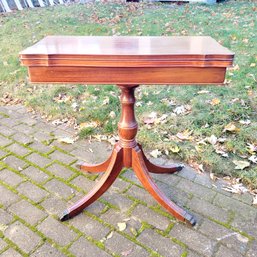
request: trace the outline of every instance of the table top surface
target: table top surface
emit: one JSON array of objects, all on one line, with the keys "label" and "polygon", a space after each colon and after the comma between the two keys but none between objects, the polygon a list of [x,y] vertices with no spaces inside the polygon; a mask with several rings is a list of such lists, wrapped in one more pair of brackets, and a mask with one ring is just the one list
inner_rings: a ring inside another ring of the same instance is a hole
[{"label": "table top surface", "polygon": [[111,36],[113,37],[103,36],[48,36],[37,43],[21,52],[21,55],[39,54],[46,55],[226,55],[233,55],[233,53],[221,45],[215,40],[208,36],[185,36],[163,37],[141,36],[143,37],[135,36]]},{"label": "table top surface", "polygon": [[139,67],[166,66],[173,67],[177,66],[204,67],[226,67],[232,65],[234,53],[225,48],[212,38],[207,36],[187,36],[163,37],[115,36],[110,37],[94,36],[48,36],[37,43],[21,52],[20,57],[23,65],[28,66],[89,66],[100,67],[104,66],[121,67]]},{"label": "table top surface", "polygon": [[22,65],[29,67],[30,79],[34,82],[81,82],[107,84],[133,84],[137,83],[141,84],[190,83],[219,83],[223,81],[226,67],[231,66],[233,61],[234,54],[210,37],[204,36],[155,37],[121,36],[104,37],[100,36],[48,36],[37,43],[21,52],[20,57]]}]

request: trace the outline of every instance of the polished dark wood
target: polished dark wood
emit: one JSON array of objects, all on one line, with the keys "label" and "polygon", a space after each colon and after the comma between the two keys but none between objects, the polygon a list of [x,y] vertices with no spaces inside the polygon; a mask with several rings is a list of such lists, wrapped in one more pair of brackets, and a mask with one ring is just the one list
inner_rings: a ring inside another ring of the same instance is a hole
[{"label": "polished dark wood", "polygon": [[64,211],[60,219],[63,221],[73,217],[96,200],[110,187],[124,167],[132,168],[138,178],[149,193],[155,198],[157,202],[178,219],[194,226],[196,220],[190,213],[179,207],[162,193],[151,178],[149,173],[174,173],[183,169],[183,165],[160,166],[150,162],[145,155],[141,146],[137,143],[136,138],[138,127],[134,112],[135,98],[134,93],[139,84],[221,84],[224,80],[227,66],[232,65],[234,54],[209,37],[85,37],[63,36],[51,36],[45,38],[34,45],[21,52],[20,56],[22,64],[28,67],[31,82],[40,83],[46,82],[57,83],[117,84],[121,91],[121,116],[118,125],[119,141],[115,146],[111,156],[103,163],[92,165],[82,162],[77,165],[82,171],[93,172],[103,172],[102,177],[92,190],[82,199]]},{"label": "polished dark wood", "polygon": [[28,66],[30,78],[31,82],[40,83],[84,83],[91,84],[158,84],[218,84],[223,82],[225,77],[226,68],[232,64],[234,54],[210,37],[129,37],[125,36],[117,37],[57,36],[48,36],[34,45],[26,49],[20,53],[20,58],[23,65]]}]

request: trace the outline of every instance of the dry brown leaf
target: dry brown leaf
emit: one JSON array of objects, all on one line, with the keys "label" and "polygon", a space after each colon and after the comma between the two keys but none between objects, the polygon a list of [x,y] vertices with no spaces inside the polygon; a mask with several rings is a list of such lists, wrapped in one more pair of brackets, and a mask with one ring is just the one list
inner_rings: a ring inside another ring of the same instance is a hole
[{"label": "dry brown leaf", "polygon": [[252,205],[257,205],[257,195],[255,195],[254,194],[253,199]]},{"label": "dry brown leaf", "polygon": [[248,125],[251,124],[251,120],[247,119],[248,120],[239,120],[239,123],[244,125]]},{"label": "dry brown leaf", "polygon": [[206,94],[211,93],[207,90],[201,90],[196,93],[200,94]]},{"label": "dry brown leaf", "polygon": [[206,138],[207,142],[208,142],[213,145],[215,145],[217,142],[217,137],[215,135],[211,135],[211,136]]},{"label": "dry brown leaf", "polygon": [[218,149],[216,149],[215,152],[225,158],[228,158],[229,157],[228,153],[225,152],[225,151]]},{"label": "dry brown leaf", "polygon": [[105,238],[108,239],[112,238],[113,234],[113,232],[112,230],[110,234],[107,234],[109,235]]},{"label": "dry brown leaf", "polygon": [[250,163],[247,161],[239,161],[235,160],[232,162],[236,165],[235,169],[240,170],[242,170],[250,166]]},{"label": "dry brown leaf", "polygon": [[231,71],[236,71],[240,69],[240,68],[238,64],[237,64],[232,67],[228,69]]},{"label": "dry brown leaf", "polygon": [[210,173],[210,176],[211,180],[215,181],[219,178],[213,174],[215,173]]},{"label": "dry brown leaf", "polygon": [[150,155],[154,157],[155,158],[159,158],[157,157],[161,156],[161,151],[160,151],[157,149],[154,150],[150,152]]},{"label": "dry brown leaf", "polygon": [[197,172],[202,173],[204,172],[203,164],[198,164],[197,162],[190,160],[188,161],[190,162],[188,162],[190,166],[196,170]]},{"label": "dry brown leaf", "polygon": [[210,104],[213,106],[218,105],[220,103],[220,99],[216,98],[215,98],[211,100]]},{"label": "dry brown leaf", "polygon": [[180,148],[176,145],[174,145],[169,148],[172,153],[176,153],[180,152]]},{"label": "dry brown leaf", "polygon": [[185,130],[185,131],[177,133],[176,136],[181,140],[192,140],[193,138],[191,135],[193,131],[194,130],[188,131],[190,130]]},{"label": "dry brown leaf", "polygon": [[116,118],[116,115],[114,111],[112,111],[109,113],[109,117],[112,119]]},{"label": "dry brown leaf", "polygon": [[126,228],[126,223],[124,222],[120,222],[122,223],[117,223],[117,224],[119,231],[124,231]]},{"label": "dry brown leaf", "polygon": [[257,152],[257,145],[253,144],[247,143],[247,150],[250,154],[254,154],[254,152]]},{"label": "dry brown leaf", "polygon": [[148,117],[144,118],[144,120],[143,120],[145,124],[150,125],[150,124],[154,124],[154,123],[156,119],[155,118],[151,118]]},{"label": "dry brown leaf", "polygon": [[245,193],[249,190],[246,188],[241,184],[233,184],[235,185],[227,186],[223,187],[222,189],[229,192],[237,194],[239,194]]},{"label": "dry brown leaf", "polygon": [[62,137],[64,138],[59,138],[58,141],[62,143],[71,144],[73,144],[76,140],[74,138],[66,137]]},{"label": "dry brown leaf", "polygon": [[110,101],[110,100],[108,96],[106,97],[105,98],[102,105],[108,105]]},{"label": "dry brown leaf", "polygon": [[256,155],[253,155],[247,159],[253,163],[257,164],[257,156]]},{"label": "dry brown leaf", "polygon": [[224,129],[223,132],[228,131],[234,133],[236,133],[240,131],[240,129],[236,127],[236,125],[232,122],[228,124],[227,124]]},{"label": "dry brown leaf", "polygon": [[90,122],[86,122],[80,123],[78,127],[79,129],[80,130],[81,130],[85,128],[94,128],[98,127],[99,123],[94,121]]}]

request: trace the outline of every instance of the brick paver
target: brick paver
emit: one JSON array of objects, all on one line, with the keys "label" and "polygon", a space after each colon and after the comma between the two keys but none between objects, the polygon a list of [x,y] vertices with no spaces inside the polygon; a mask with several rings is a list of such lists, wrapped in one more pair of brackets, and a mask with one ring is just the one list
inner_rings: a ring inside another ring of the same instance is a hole
[{"label": "brick paver", "polygon": [[78,216],[73,218],[70,222],[71,225],[75,227],[82,232],[87,236],[89,236],[97,240],[100,240],[104,238],[109,233],[110,229],[103,225],[99,222],[85,215],[80,215]]},{"label": "brick paver", "polygon": [[22,219],[26,221],[28,223],[32,225],[34,225],[39,221],[47,216],[47,214],[41,210],[31,204],[25,200],[23,200],[21,201],[16,203],[12,205],[8,208],[8,210],[18,216]]},{"label": "brick paver", "polygon": [[72,253],[77,257],[110,257],[111,255],[97,247],[97,246],[91,243],[84,238],[80,237],[76,242],[75,241],[69,249],[71,253]]},{"label": "brick paver", "polygon": [[48,192],[41,188],[35,185],[28,181],[21,184],[17,187],[17,189],[20,193],[24,195],[33,201],[37,203],[41,201],[43,199],[48,195]]},{"label": "brick paver", "polygon": [[3,169],[0,173],[0,180],[3,181],[8,184],[14,187],[21,183],[23,180],[23,178],[15,173],[7,169]]},{"label": "brick paver", "polygon": [[37,246],[39,245],[39,243],[43,240],[34,232],[33,232],[27,227],[18,221],[16,221],[16,222],[12,224],[5,230],[4,235],[13,242],[24,252],[28,254],[29,253]]},{"label": "brick paver", "polygon": [[147,245],[152,249],[163,256],[168,256],[172,257],[181,256],[181,255],[184,251],[181,246],[175,243],[169,238],[163,237],[160,241],[160,235],[150,229],[147,229],[142,232],[138,238],[138,240],[146,245]]},{"label": "brick paver", "polygon": [[49,178],[49,175],[44,172],[41,170],[33,166],[29,166],[29,167],[23,170],[22,173],[23,174],[27,177],[33,181],[38,183],[42,183],[46,182]]},{"label": "brick paver", "polygon": [[22,257],[22,255],[18,253],[18,252],[11,248],[7,250],[1,254],[1,257]]},{"label": "brick paver", "polygon": [[66,226],[55,219],[51,217],[49,217],[42,222],[42,223],[37,226],[37,229],[43,233],[46,236],[51,239],[55,242],[61,246],[64,246],[70,243],[76,239],[77,235],[74,231],[71,230]]},{"label": "brick paver", "polygon": [[[63,144],[58,141],[58,137],[68,135],[73,136],[73,129],[69,129],[64,126],[57,127],[45,122],[38,116],[32,117],[22,105],[1,107],[0,128],[0,156],[1,160],[0,177],[0,257],[19,257],[23,256],[42,257],[50,256],[57,257],[115,256],[142,257],[154,256],[221,257],[257,257],[257,208],[251,205],[252,196],[248,194],[238,195],[233,195],[221,189],[224,182],[220,181],[216,182],[210,180],[207,174],[199,174],[187,167],[177,174],[152,175],[156,183],[165,194],[176,203],[188,209],[198,217],[198,224],[193,228],[169,218],[163,208],[155,208],[159,205],[145,190],[139,187],[140,183],[131,169],[124,172],[109,190],[97,201],[88,207],[83,214],[63,223],[59,221],[58,216],[65,209],[83,196],[97,183],[95,176],[86,173],[82,175],[74,170],[76,160],[83,159],[92,163],[102,161],[110,154],[111,146],[103,142],[85,141],[78,141],[71,145]],[[165,158],[151,161],[163,164],[172,162]]]},{"label": "brick paver", "polygon": [[46,243],[43,245],[34,252],[31,256],[32,257],[63,257],[67,256],[65,255],[49,244],[47,243]]}]

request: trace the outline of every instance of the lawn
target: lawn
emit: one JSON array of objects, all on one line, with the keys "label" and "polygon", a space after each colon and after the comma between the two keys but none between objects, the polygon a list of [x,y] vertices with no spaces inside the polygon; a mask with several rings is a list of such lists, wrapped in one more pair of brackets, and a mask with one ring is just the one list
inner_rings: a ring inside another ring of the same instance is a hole
[{"label": "lawn", "polygon": [[140,128],[138,139],[146,148],[155,150],[152,155],[166,155],[170,158],[185,161],[200,171],[210,172],[212,177],[219,176],[227,176],[240,179],[254,189],[257,185],[257,92],[256,87],[257,71],[256,20],[257,4],[249,1],[228,1],[212,6],[192,4],[181,5],[152,3],[94,3],[82,5],[78,4],[31,9],[0,15],[0,84],[1,104],[13,104],[21,101],[32,109],[41,113],[48,121],[76,123],[81,137],[111,135],[117,131],[117,124],[119,117],[118,90],[112,85],[102,87],[79,85],[41,85],[29,84],[26,69],[20,66],[18,52],[48,35],[153,35],[209,35],[236,53],[234,66],[228,70],[225,85],[215,86],[189,86],[179,87],[157,86],[143,86],[136,92],[137,102],[137,115]]}]

